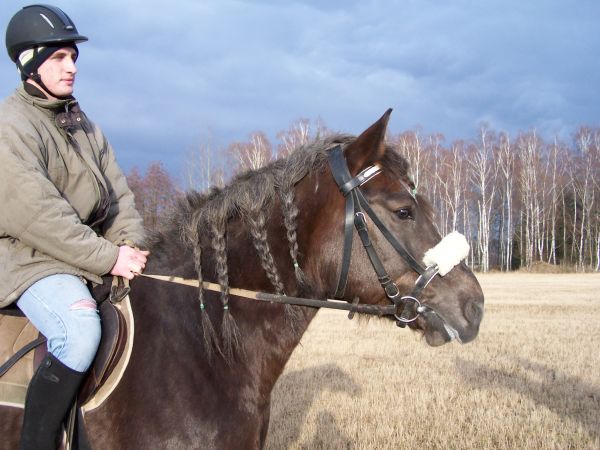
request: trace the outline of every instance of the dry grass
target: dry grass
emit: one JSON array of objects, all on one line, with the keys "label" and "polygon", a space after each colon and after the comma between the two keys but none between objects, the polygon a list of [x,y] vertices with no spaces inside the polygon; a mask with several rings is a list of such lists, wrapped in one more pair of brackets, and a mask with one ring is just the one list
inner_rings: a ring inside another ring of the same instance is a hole
[{"label": "dry grass", "polygon": [[600,449],[600,274],[536,274],[519,273],[479,275],[486,297],[486,313],[478,340],[463,346],[456,343],[432,349],[417,335],[380,320],[364,323],[350,322],[339,312],[321,311],[297,348],[276,387],[273,397],[271,422],[267,444],[270,449]]}]

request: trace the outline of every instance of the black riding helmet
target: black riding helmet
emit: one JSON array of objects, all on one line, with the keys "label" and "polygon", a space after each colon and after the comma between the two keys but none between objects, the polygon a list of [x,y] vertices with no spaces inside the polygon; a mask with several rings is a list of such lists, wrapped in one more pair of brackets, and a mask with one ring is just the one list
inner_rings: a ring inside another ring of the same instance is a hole
[{"label": "black riding helmet", "polygon": [[17,59],[22,51],[40,46],[51,46],[55,47],[63,43],[66,45],[87,41],[87,37],[80,35],[71,19],[58,7],[47,5],[30,5],[23,8],[14,15],[7,26],[6,35],[6,46],[9,56],[13,62],[17,63]]}]

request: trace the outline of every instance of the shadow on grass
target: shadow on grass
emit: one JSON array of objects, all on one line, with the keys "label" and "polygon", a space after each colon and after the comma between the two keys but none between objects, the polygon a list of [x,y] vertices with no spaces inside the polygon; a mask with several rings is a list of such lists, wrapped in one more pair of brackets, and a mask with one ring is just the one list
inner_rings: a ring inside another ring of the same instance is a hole
[{"label": "shadow on grass", "polygon": [[[283,394],[271,400],[277,403],[277,409],[272,405],[269,432],[266,448],[288,448],[301,441],[301,433],[309,413],[316,398],[324,392],[342,393],[352,397],[360,396],[361,388],[349,374],[334,364],[325,364],[315,367],[284,374],[277,382],[277,389]],[[334,417],[328,410],[321,410],[318,414],[315,424],[316,430],[307,448],[352,448],[352,439],[345,435],[344,431],[338,427]],[[328,409],[333,410],[341,405],[330,404]],[[274,433],[281,434],[274,438]]]},{"label": "shadow on grass", "polygon": [[332,413],[328,411],[320,411],[316,420],[317,429],[314,433],[310,443],[306,447],[310,449],[322,449],[326,450],[333,449],[340,450],[345,449],[350,450],[354,448],[353,440],[350,436],[346,435],[342,429],[338,426]]},{"label": "shadow on grass", "polygon": [[600,386],[595,386],[576,377],[569,376],[550,366],[521,358],[512,359],[519,366],[519,371],[509,371],[485,366],[478,363],[457,358],[456,363],[457,369],[463,380],[475,388],[482,389],[500,389],[513,391],[522,397],[531,399],[537,405],[545,407],[559,416],[579,424],[589,434],[592,439],[600,439]]}]

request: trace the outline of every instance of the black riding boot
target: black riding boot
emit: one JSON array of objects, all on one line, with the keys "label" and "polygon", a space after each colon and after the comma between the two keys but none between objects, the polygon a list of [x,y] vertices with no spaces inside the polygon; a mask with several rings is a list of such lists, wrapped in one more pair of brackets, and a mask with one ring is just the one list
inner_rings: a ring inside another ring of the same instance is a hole
[{"label": "black riding boot", "polygon": [[24,417],[20,445],[20,450],[56,450],[62,423],[73,402],[79,387],[85,376],[85,372],[77,372],[67,367],[50,353],[42,362],[32,379],[28,388],[25,404]]}]

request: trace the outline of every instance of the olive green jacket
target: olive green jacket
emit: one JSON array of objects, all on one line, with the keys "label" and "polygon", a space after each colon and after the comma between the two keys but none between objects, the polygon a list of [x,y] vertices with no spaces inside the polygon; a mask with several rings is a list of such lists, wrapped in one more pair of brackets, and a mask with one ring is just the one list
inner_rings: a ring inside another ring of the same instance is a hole
[{"label": "olive green jacket", "polygon": [[117,163],[112,149],[102,133],[80,110],[75,99],[61,100],[44,99],[31,95],[21,86],[0,105],[0,308],[17,300],[24,291],[35,282],[51,274],[63,273],[81,276],[93,282],[101,282],[100,276],[109,273],[118,258],[118,244],[126,240],[141,244],[144,237],[142,221],[134,206],[134,198]]}]

